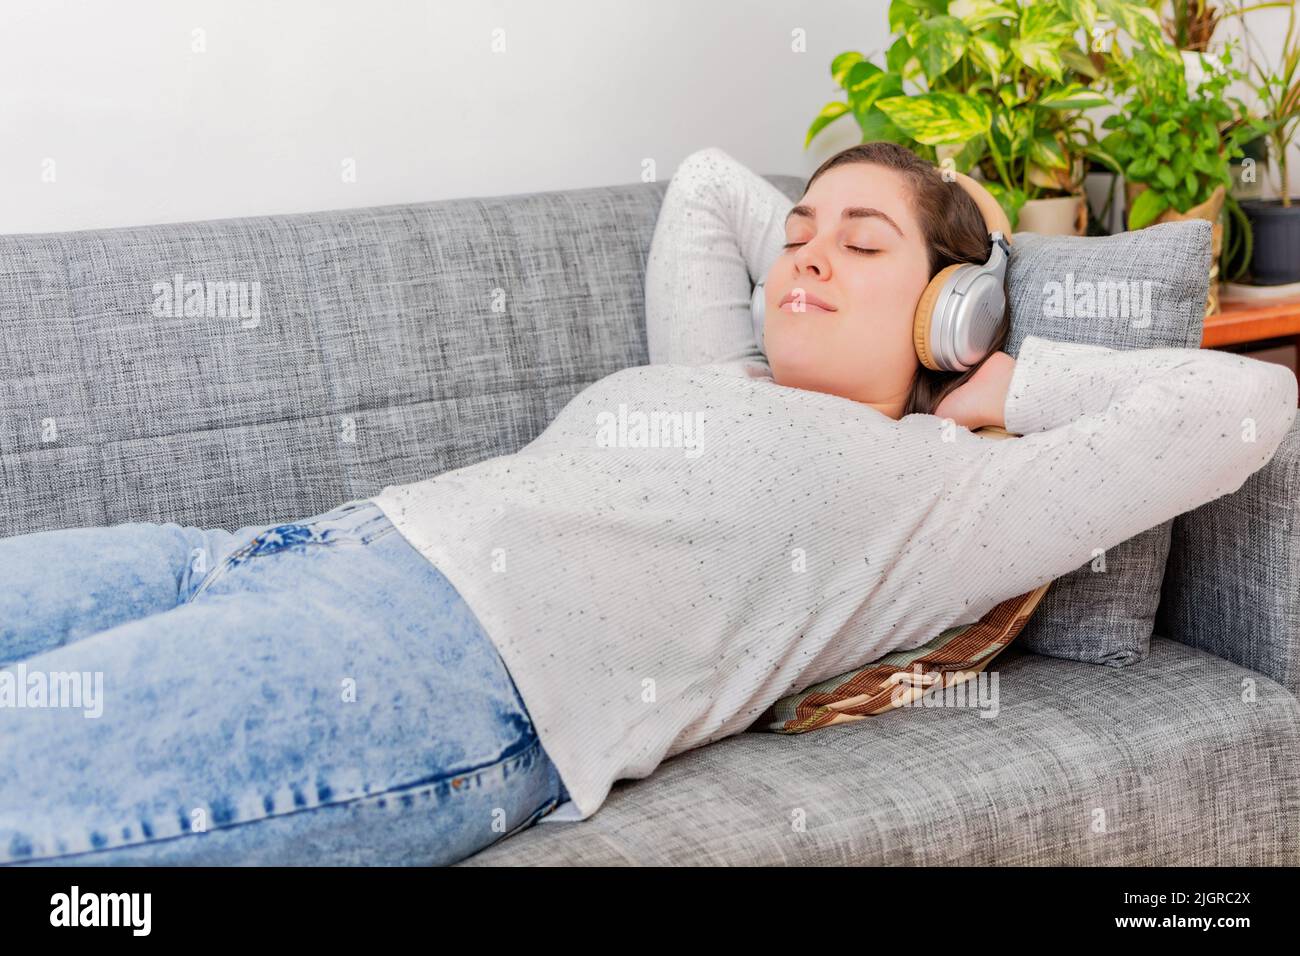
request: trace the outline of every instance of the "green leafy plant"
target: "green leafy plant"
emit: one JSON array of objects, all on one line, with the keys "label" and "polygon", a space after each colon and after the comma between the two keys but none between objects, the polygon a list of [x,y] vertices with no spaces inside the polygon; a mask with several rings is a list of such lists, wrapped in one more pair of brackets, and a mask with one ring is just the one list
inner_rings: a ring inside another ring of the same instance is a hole
[{"label": "green leafy plant", "polygon": [[1249,117],[1241,100],[1224,96],[1228,85],[1245,75],[1232,66],[1233,48],[1230,44],[1219,56],[1201,55],[1206,74],[1193,91],[1188,84],[1183,63],[1138,49],[1131,58],[1115,52],[1114,88],[1128,95],[1119,112],[1103,121],[1102,127],[1112,130],[1100,145],[1129,183],[1146,184],[1129,211],[1129,229],[1137,229],[1151,224],[1168,208],[1183,213],[1209,199],[1220,184],[1226,189],[1231,185],[1230,160],[1242,155],[1241,144],[1257,135],[1266,127]]},{"label": "green leafy plant", "polygon": [[894,38],[880,65],[852,50],[834,58],[830,72],[847,97],[826,104],[810,124],[805,146],[834,119],[852,114],[866,140],[888,140],[905,145],[936,164],[949,160],[955,169],[968,174],[977,167],[1014,227],[1026,200],[1081,192],[1086,156],[1103,162],[1094,125],[1083,111],[1109,102],[1097,86],[1106,59],[1096,50],[1122,32],[1159,56],[1175,56],[1163,41],[1159,20],[1148,6],[1123,0],[891,0],[888,23]]},{"label": "green leafy plant", "polygon": [[[1245,14],[1267,8],[1288,8],[1294,13],[1294,0],[1263,0],[1253,3],[1239,3],[1234,0],[1225,0],[1218,9],[1206,0],[1169,0],[1162,8],[1168,13],[1161,18],[1167,35],[1174,46],[1183,51],[1208,52],[1217,26],[1231,17],[1241,18],[1244,31],[1248,37],[1250,32]],[[1251,223],[1230,189],[1226,194],[1222,261],[1224,277],[1230,281],[1238,279],[1249,266],[1253,245]],[[1267,164],[1268,148],[1268,133],[1261,133],[1241,143],[1244,156],[1262,165]]]},{"label": "green leafy plant", "polygon": [[1250,79],[1264,111],[1263,119],[1268,123],[1267,137],[1276,159],[1280,183],[1279,193],[1283,207],[1291,207],[1288,171],[1288,151],[1300,127],[1300,34],[1297,30],[1297,6],[1291,4],[1287,31],[1283,44],[1279,64],[1275,69],[1267,69],[1252,58],[1250,66]]}]

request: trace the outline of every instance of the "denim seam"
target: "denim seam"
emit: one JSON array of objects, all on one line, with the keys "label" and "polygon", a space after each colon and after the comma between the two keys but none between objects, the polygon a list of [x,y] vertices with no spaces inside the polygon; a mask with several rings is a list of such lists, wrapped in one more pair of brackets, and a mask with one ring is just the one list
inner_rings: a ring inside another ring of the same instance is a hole
[{"label": "denim seam", "polygon": [[[433,778],[389,787],[372,793],[364,792],[347,798],[320,803],[283,812],[269,812],[257,817],[211,827],[201,832],[186,832],[153,838],[147,838],[84,850],[48,854],[37,856],[14,857],[0,849],[0,865],[90,856],[125,848],[151,845],[262,822],[275,817],[289,816],[321,809],[369,801],[385,802],[390,794],[399,793],[397,800],[407,795],[398,792],[417,787],[421,788],[410,797],[434,792],[440,784],[462,777],[469,777],[520,760],[532,751],[541,751],[541,739],[534,735],[533,742],[525,748],[513,752],[508,756],[469,769],[450,772]],[[549,796],[543,806],[529,812],[522,823],[502,834],[500,838],[511,835],[540,817],[537,811],[547,804],[558,805],[556,796]],[[449,792],[454,795],[461,791],[450,785]]]},{"label": "denim seam", "polygon": [[[256,535],[242,546],[229,554],[203,578],[184,603],[191,603],[212,584],[224,578],[235,559],[246,558],[260,538],[263,531]],[[350,543],[360,545],[367,545],[382,538],[396,529],[392,523],[376,532],[360,538],[347,536],[326,541],[316,540],[298,543],[304,545],[333,545]],[[270,554],[278,554],[281,548]],[[309,525],[311,521],[299,523]],[[271,555],[257,555],[261,557]]]},{"label": "denim seam", "polygon": [[[386,536],[395,531],[396,527],[389,522],[387,525],[376,531],[368,533],[358,538],[350,540],[355,540],[362,544],[369,544]],[[344,541],[349,540],[345,538]]]},{"label": "denim seam", "polygon": [[198,587],[194,589],[185,603],[191,603],[211,584],[224,576],[231,562],[237,557],[246,553],[252,544],[251,540],[249,543],[228,555],[201,580]]}]

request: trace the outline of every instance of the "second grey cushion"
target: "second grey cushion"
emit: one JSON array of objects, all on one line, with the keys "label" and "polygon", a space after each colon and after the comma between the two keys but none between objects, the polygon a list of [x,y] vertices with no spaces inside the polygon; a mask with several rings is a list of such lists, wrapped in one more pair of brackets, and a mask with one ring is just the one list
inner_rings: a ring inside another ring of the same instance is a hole
[{"label": "second grey cushion", "polygon": [[[1109,237],[1068,237],[1023,233],[1015,235],[1007,279],[1013,326],[1004,351],[1014,357],[1029,334],[1120,349],[1171,347],[1197,348],[1201,342],[1211,256],[1211,224],[1203,219],[1162,224]],[[1172,520],[1150,529],[1107,551],[1103,557],[1055,580],[1016,642],[1020,647],[1043,655],[1122,668],[1147,658],[1171,537]],[[1133,295],[1127,315],[1115,283],[1127,283]],[[1072,294],[1082,309],[1055,308]],[[1089,310],[1086,293],[1104,290]]]}]

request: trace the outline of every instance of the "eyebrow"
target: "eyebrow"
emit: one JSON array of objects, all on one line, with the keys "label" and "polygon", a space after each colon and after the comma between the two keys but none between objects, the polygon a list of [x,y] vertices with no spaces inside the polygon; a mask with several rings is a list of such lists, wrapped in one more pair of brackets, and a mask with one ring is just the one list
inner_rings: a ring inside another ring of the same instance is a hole
[{"label": "eyebrow", "polygon": [[[871,207],[853,206],[844,208],[841,215],[841,219],[871,218],[879,218],[884,220],[897,232],[900,237],[905,237],[901,229],[893,219],[881,210]],[[786,218],[787,225],[790,218],[796,216],[815,218],[815,210],[808,205],[800,204],[791,208]]]}]

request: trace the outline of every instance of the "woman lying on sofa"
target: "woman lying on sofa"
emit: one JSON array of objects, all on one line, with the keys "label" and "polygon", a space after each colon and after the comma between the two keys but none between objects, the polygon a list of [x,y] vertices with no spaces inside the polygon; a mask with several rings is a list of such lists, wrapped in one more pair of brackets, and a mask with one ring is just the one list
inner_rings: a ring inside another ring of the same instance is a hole
[{"label": "woman lying on sofa", "polygon": [[[872,142],[835,154],[812,175],[798,204],[717,147],[692,153],[670,180],[645,272],[649,364],[612,373],[574,396],[541,435],[517,452],[381,492],[300,521],[227,530],[144,523],[39,532],[0,540],[0,714],[0,861],[22,863],[452,863],[549,815],[583,820],[598,811],[616,780],[648,776],[665,758],[741,731],[779,697],[927,639],[1082,565],[1095,553],[1237,488],[1272,456],[1296,414],[1296,383],[1288,369],[1231,354],[1174,348],[1121,351],[1027,336],[1015,361],[1005,353],[1004,218],[982,186],[940,172],[900,146]],[[762,279],[763,341],[755,337],[750,289]],[[1021,437],[990,443],[972,431],[995,425]],[[83,686],[94,706],[65,706]]]}]

